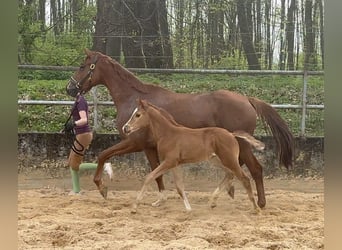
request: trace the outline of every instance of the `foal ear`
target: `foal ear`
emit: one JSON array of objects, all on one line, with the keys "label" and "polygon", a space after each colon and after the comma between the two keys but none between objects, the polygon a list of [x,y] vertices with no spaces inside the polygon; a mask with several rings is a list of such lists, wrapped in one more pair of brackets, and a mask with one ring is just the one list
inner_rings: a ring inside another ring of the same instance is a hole
[{"label": "foal ear", "polygon": [[139,106],[143,108],[144,109],[148,108],[147,107],[147,101],[142,99],[139,99]]}]

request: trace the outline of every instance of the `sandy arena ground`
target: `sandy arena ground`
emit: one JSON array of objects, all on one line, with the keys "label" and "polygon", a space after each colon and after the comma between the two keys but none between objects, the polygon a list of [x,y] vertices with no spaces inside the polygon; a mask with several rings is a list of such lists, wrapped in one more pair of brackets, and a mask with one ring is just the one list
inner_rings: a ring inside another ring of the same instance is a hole
[{"label": "sandy arena ground", "polygon": [[259,215],[255,214],[245,192],[236,180],[234,201],[225,192],[219,197],[217,208],[211,209],[208,204],[209,198],[217,183],[206,180],[188,180],[185,185],[193,212],[187,213],[172,183],[167,183],[168,201],[160,207],[152,207],[151,203],[156,199],[155,183],[151,187],[135,215],[130,212],[131,205],[136,196],[136,192],[141,186],[141,179],[132,177],[126,180],[116,177],[109,186],[108,199],[103,199],[91,181],[92,175],[81,177],[82,195],[74,196],[69,195],[71,179],[47,178],[43,176],[19,176],[18,207],[18,243],[19,249],[144,249],[152,250],[157,249],[287,249],[324,249],[324,179],[265,179],[267,205]]}]

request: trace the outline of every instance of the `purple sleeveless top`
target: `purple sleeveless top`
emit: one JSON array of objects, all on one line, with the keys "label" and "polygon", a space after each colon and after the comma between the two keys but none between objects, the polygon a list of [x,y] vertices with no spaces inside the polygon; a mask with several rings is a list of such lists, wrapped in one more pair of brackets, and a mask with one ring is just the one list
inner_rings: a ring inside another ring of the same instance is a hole
[{"label": "purple sleeveless top", "polygon": [[[77,99],[74,105],[72,113],[73,121],[76,121],[80,119],[79,111],[83,111],[82,110],[86,112],[87,120],[88,120],[88,104],[86,100],[82,95],[78,95]],[[91,131],[88,121],[87,123],[87,124],[80,126],[75,126],[75,130],[74,128],[75,134],[80,134],[88,132],[92,132]]]}]

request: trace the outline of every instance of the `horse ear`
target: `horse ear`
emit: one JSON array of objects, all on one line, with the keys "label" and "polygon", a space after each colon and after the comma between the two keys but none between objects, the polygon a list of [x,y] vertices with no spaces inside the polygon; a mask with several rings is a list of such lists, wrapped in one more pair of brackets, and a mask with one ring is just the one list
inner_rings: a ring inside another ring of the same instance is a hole
[{"label": "horse ear", "polygon": [[87,56],[90,56],[91,55],[91,51],[87,48],[85,48],[84,51]]}]

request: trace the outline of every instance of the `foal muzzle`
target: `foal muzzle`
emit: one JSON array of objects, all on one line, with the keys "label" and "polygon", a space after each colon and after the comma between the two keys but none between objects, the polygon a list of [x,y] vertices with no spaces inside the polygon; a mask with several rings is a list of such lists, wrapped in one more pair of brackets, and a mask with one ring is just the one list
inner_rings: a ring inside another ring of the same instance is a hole
[{"label": "foal muzzle", "polygon": [[129,125],[125,124],[122,128],[122,129],[124,133],[124,134],[128,135],[132,132]]}]

